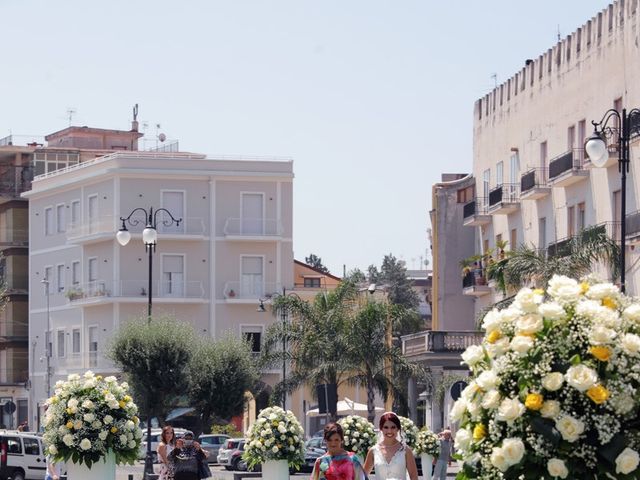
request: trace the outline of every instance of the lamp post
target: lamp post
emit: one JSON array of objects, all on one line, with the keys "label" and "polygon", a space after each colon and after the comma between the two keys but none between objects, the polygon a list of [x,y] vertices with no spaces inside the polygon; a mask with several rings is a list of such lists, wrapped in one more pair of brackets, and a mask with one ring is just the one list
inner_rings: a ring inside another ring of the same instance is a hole
[{"label": "lamp post", "polygon": [[[608,159],[609,154],[607,140],[617,136],[618,168],[621,175],[621,187],[620,192],[621,200],[620,217],[621,229],[619,266],[620,270],[620,289],[624,293],[626,289],[625,279],[626,235],[626,180],[630,162],[630,136],[640,134],[640,109],[634,108],[629,111],[623,108],[621,113],[615,109],[609,109],[599,122],[593,121],[591,122],[594,127],[594,133],[585,141],[585,150],[589,158],[595,167],[604,167]],[[608,123],[614,118],[612,126]]]},{"label": "lamp post", "polygon": [[[116,236],[118,243],[122,246],[126,246],[129,242],[131,238],[131,234],[127,228],[127,222],[130,226],[135,227],[143,222],[137,218],[132,218],[136,213],[140,213],[144,215],[146,221],[146,225],[142,233],[142,239],[148,254],[148,297],[147,322],[151,323],[152,307],[152,266],[153,254],[156,250],[157,238],[158,214],[162,212],[168,215],[169,219],[161,219],[161,225],[170,226],[174,224],[178,227],[183,219],[177,219],[167,210],[163,208],[155,210],[151,207],[147,210],[141,207],[137,207],[126,217],[120,217],[122,225]],[[146,478],[154,474],[152,453],[151,446],[151,414],[148,403],[147,408],[147,450],[145,460],[144,474]],[[148,392],[147,398],[150,398],[152,392]]]},{"label": "lamp post", "polygon": [[[282,329],[283,333],[282,340],[282,382],[283,386],[282,407],[286,412],[286,354],[287,348],[286,333],[288,309],[285,303],[280,309],[280,317],[282,324]],[[284,286],[281,293],[276,293],[271,296],[271,300],[284,299],[290,298],[301,299],[296,293],[290,292],[288,294]],[[261,313],[266,312],[265,303],[265,299],[259,298],[259,305],[257,311]]]}]

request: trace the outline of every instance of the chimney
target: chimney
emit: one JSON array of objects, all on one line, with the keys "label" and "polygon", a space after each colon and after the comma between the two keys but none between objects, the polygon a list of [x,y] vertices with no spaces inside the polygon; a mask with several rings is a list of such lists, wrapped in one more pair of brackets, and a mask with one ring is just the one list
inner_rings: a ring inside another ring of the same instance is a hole
[{"label": "chimney", "polygon": [[139,130],[139,124],[137,120],[138,112],[138,104],[134,104],[136,105],[133,108],[133,117],[131,129],[132,132],[138,132]]}]

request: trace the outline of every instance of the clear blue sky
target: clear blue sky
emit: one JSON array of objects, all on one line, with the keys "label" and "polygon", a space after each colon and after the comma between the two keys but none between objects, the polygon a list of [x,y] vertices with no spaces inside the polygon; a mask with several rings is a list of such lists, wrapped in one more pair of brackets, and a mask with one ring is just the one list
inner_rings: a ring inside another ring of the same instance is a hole
[{"label": "clear blue sky", "polygon": [[294,248],[296,259],[315,252],[334,273],[341,274],[343,264],[350,268],[379,262],[390,251],[415,268],[428,248],[426,234],[432,186],[443,172],[469,172],[472,165],[472,103],[493,86],[493,72],[501,83],[556,42],[558,26],[563,37],[608,5],[606,0],[540,0],[533,2],[506,0],[313,0],[59,0],[0,0],[2,59],[0,137],[9,134],[45,134],[68,126],[67,108],[78,110],[72,123],[107,128],[129,128],[132,104],[140,104],[140,119],[148,121],[152,135],[158,122],[168,137],[180,140],[181,149],[203,153],[293,156],[296,177],[294,195]]}]

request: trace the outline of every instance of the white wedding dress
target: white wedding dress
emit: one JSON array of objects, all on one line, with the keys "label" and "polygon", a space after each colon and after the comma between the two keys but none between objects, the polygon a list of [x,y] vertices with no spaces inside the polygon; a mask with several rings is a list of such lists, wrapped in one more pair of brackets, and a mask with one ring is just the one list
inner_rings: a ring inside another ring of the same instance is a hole
[{"label": "white wedding dress", "polygon": [[400,447],[392,457],[388,464],[377,443],[373,448],[374,458],[375,478],[381,480],[406,480],[409,478],[407,473],[406,464],[406,451],[405,447]]}]

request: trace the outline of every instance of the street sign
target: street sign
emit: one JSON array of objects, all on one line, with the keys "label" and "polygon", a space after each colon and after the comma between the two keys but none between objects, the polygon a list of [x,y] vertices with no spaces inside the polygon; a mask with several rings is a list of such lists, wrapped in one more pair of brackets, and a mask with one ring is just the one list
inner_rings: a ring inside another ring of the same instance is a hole
[{"label": "street sign", "polygon": [[468,384],[464,381],[461,380],[457,381],[451,386],[450,391],[451,396],[454,401],[459,399],[461,395],[461,393],[467,385]]},{"label": "street sign", "polygon": [[3,408],[6,414],[13,414],[16,410],[16,404],[12,401],[10,400],[4,404]]}]

